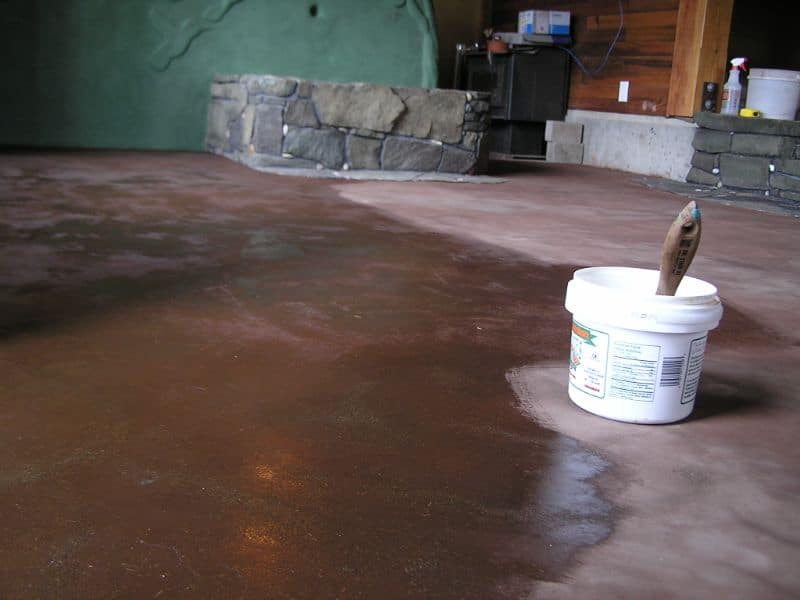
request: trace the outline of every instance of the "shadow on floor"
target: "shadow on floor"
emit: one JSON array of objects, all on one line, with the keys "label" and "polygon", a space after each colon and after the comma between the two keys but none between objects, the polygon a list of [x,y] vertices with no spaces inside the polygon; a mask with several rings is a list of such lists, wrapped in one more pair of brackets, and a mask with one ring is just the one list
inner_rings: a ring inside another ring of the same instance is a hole
[{"label": "shadow on floor", "polygon": [[692,421],[727,415],[757,412],[769,409],[771,402],[771,392],[755,381],[740,378],[734,379],[730,375],[711,370],[703,372],[693,412],[687,420]]}]

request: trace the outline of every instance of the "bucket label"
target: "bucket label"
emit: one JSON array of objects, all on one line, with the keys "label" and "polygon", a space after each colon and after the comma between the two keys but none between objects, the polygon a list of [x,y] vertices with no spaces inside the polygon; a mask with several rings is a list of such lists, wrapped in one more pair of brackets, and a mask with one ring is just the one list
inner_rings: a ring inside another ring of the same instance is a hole
[{"label": "bucket label", "polygon": [[606,375],[608,356],[609,337],[607,333],[586,327],[573,320],[571,338],[570,367],[570,384],[586,393],[599,398],[604,398],[606,391]]},{"label": "bucket label", "polygon": [[705,336],[691,341],[683,392],[681,398],[681,404],[687,404],[693,401],[695,398],[699,383],[700,375],[702,368],[707,336]]},{"label": "bucket label", "polygon": [[656,388],[656,382],[661,350],[660,346],[617,341],[613,345],[609,395],[620,399],[650,402],[654,400]]}]

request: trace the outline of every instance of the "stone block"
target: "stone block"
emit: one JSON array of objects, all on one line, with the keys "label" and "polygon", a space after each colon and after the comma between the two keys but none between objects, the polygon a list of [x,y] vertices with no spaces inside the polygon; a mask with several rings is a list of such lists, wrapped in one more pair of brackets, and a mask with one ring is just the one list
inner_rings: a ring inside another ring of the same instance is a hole
[{"label": "stone block", "polygon": [[719,159],[719,155],[700,152],[695,152],[692,157],[691,164],[694,167],[708,173],[713,173],[714,169],[718,169]]},{"label": "stone block", "polygon": [[800,192],[795,192],[787,190],[780,190],[780,198],[785,198],[791,200],[800,202]]},{"label": "stone block", "polygon": [[298,100],[287,102],[285,117],[284,119],[286,124],[296,126],[317,128],[320,124],[314,108],[313,102],[309,100],[300,99]]},{"label": "stone block", "polygon": [[213,82],[218,83],[230,83],[239,82],[241,76],[237,74],[215,74],[213,78]]},{"label": "stone block", "polygon": [[262,154],[241,154],[233,159],[252,168],[259,169],[266,169],[278,167],[283,168],[293,168],[316,169],[317,161],[298,158],[291,158]]},{"label": "stone block", "polygon": [[729,152],[731,145],[731,134],[726,132],[707,130],[709,129],[698,129],[694,135],[692,146],[695,150],[704,152],[715,153]]},{"label": "stone block", "polygon": [[490,140],[488,135],[480,135],[477,141],[477,145],[476,152],[477,158],[474,170],[474,174],[488,174],[489,168]]},{"label": "stone block", "polygon": [[253,137],[252,142],[256,152],[278,156],[282,154],[283,122],[283,107],[274,105],[260,105],[255,108],[255,119]]},{"label": "stone block", "polygon": [[384,170],[437,171],[442,155],[442,145],[430,142],[408,138],[389,136],[384,142],[382,164]]},{"label": "stone block", "polygon": [[268,75],[263,75],[259,76],[253,75],[246,75],[241,78],[242,83],[246,85],[247,92],[252,95],[264,95],[282,97],[286,97],[293,94],[297,86],[297,80],[293,79]]},{"label": "stone block", "polygon": [[791,158],[797,145],[797,139],[783,136],[763,135],[758,134],[734,133],[731,144],[731,152],[738,154],[757,156],[774,157],[784,157]]},{"label": "stone block", "polygon": [[779,159],[772,162],[774,163],[776,172],[778,172],[796,176],[800,176],[800,160],[788,159]]},{"label": "stone block", "polygon": [[461,145],[471,151],[475,151],[479,140],[481,136],[476,132],[465,132],[463,136],[462,143]]},{"label": "stone block", "polygon": [[382,140],[352,135],[347,139],[347,161],[351,168],[356,169],[371,169],[376,170],[381,168],[380,159],[382,144]]},{"label": "stone block", "polygon": [[728,132],[749,133],[772,135],[800,137],[800,121],[781,120],[758,118],[745,118],[732,115],[724,115],[703,111],[694,114],[694,120],[698,127]]},{"label": "stone block", "polygon": [[766,190],[768,186],[770,161],[768,159],[727,154],[721,154],[720,159],[720,178],[724,186],[752,189]]},{"label": "stone block", "polygon": [[417,88],[396,88],[395,92],[402,100],[405,106],[405,110],[392,129],[392,133],[420,138],[439,140],[448,143],[458,143],[462,136],[462,129],[465,113],[465,97],[463,92],[452,90],[428,90]]},{"label": "stone block", "polygon": [[220,151],[228,146],[229,142],[231,125],[241,116],[241,108],[238,103],[227,100],[215,99],[210,102],[207,117],[207,123],[206,146],[210,151]]},{"label": "stone block", "polygon": [[490,108],[490,103],[485,100],[473,100],[468,103],[469,109],[470,107],[470,112],[488,112]]},{"label": "stone block", "polygon": [[287,103],[287,99],[272,96],[260,95],[251,95],[248,101],[250,104],[257,105],[267,104],[280,106],[285,107]]},{"label": "stone block", "polygon": [[240,134],[240,138],[237,140],[240,147],[246,150],[249,146],[253,135],[254,128],[255,112],[256,110],[254,106],[249,105],[244,108],[240,118],[241,125]]},{"label": "stone block", "polygon": [[439,167],[439,172],[457,173],[464,174],[470,172],[473,168],[476,162],[476,157],[475,153],[452,146],[444,146],[442,158]]},{"label": "stone block", "polygon": [[298,98],[310,98],[311,96],[313,87],[312,82],[305,80],[301,80],[298,82],[297,93]]},{"label": "stone block", "polygon": [[346,84],[318,83],[313,86],[312,95],[321,123],[334,127],[362,128],[389,133],[406,109],[405,105],[399,96],[389,87],[366,84]]},{"label": "stone block", "polygon": [[366,137],[376,139],[383,139],[387,136],[385,133],[377,132],[371,130],[358,128],[351,129],[352,134],[362,137]]},{"label": "stone block", "polygon": [[794,192],[800,192],[800,177],[778,173],[772,173],[769,179],[770,187],[781,190],[788,190]]},{"label": "stone block", "polygon": [[211,86],[211,93],[212,99],[221,99],[230,101],[237,105],[240,111],[244,107],[247,102],[247,92],[244,86],[238,83],[213,83]]},{"label": "stone block", "polygon": [[582,144],[566,143],[548,142],[546,149],[546,158],[547,162],[565,163],[574,164],[582,164],[583,160],[583,152],[584,148]]},{"label": "stone block", "polygon": [[290,128],[285,136],[283,151],[297,157],[317,161],[325,167],[332,169],[340,169],[345,161],[345,134],[337,129],[327,128],[323,129],[305,128]]},{"label": "stone block", "polygon": [[547,120],[545,127],[545,141],[550,142],[577,144],[582,143],[583,133],[583,125],[579,123],[569,123],[561,121],[557,121]]},{"label": "stone block", "polygon": [[463,128],[464,132],[476,132],[480,133],[484,132],[489,128],[489,124],[482,120],[477,121],[465,121]]},{"label": "stone block", "polygon": [[491,115],[488,113],[469,112],[464,115],[463,120],[466,122],[484,122],[488,123],[491,119]]},{"label": "stone block", "polygon": [[710,173],[695,167],[692,167],[686,175],[686,182],[712,186],[716,186],[719,182],[719,176]]}]

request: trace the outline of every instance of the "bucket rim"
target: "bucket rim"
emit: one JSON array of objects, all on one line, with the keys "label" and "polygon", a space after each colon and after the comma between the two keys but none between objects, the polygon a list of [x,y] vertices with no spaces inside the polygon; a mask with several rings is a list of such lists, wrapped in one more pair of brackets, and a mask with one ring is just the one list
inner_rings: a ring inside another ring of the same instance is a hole
[{"label": "bucket rim", "polygon": [[[717,287],[710,283],[701,279],[689,276],[684,277],[675,296],[656,295],[659,271],[652,269],[618,266],[597,266],[581,268],[575,271],[572,278],[584,285],[590,286],[601,293],[611,295],[623,295],[627,298],[634,298],[667,305],[704,304],[710,301],[719,300]],[[615,272],[621,276],[638,278],[643,282],[653,283],[649,291],[604,285],[602,276]],[[699,293],[687,294],[690,288],[695,288]]]},{"label": "bucket rim", "polygon": [[749,74],[748,79],[758,79],[775,80],[795,82],[800,82],[800,71],[785,69],[751,68]]}]

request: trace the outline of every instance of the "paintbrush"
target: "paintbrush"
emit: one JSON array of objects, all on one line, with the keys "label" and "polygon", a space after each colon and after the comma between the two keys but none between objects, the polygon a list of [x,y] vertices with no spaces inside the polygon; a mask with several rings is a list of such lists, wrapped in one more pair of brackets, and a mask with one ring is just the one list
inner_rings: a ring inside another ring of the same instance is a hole
[{"label": "paintbrush", "polygon": [[701,218],[700,211],[693,199],[680,212],[668,231],[662,248],[658,288],[657,287],[656,295],[675,295],[677,289],[692,261],[699,245],[701,234]]}]

